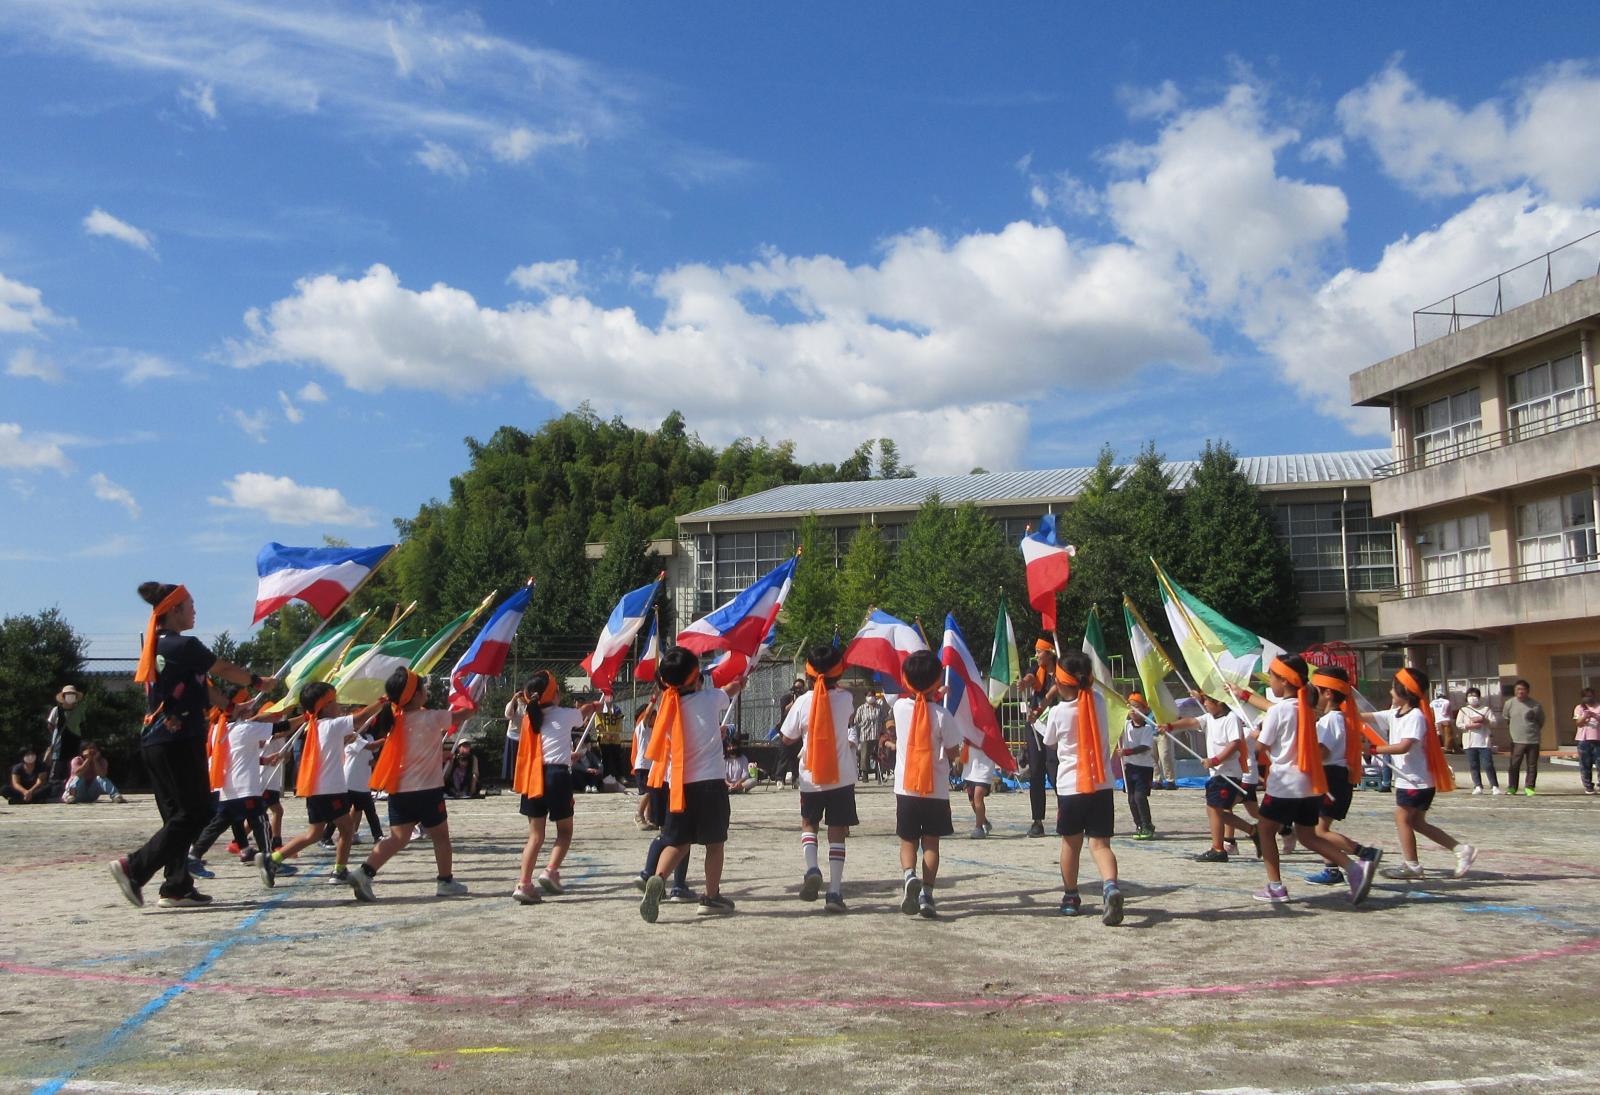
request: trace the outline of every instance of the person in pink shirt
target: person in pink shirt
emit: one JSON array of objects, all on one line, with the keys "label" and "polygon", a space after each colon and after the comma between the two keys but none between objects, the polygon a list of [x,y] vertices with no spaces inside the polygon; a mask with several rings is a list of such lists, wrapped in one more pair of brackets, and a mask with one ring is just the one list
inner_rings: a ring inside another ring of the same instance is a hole
[{"label": "person in pink shirt", "polygon": [[1591,687],[1583,690],[1579,703],[1574,710],[1574,718],[1582,781],[1586,794],[1592,795],[1596,794],[1595,771],[1600,765],[1600,702],[1597,702],[1595,690]]}]

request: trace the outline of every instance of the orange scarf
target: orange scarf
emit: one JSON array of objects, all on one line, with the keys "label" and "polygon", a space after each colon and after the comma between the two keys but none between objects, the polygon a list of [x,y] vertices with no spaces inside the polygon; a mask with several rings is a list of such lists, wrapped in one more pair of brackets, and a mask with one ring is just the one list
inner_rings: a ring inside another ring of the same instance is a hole
[{"label": "orange scarf", "polygon": [[1280,659],[1274,657],[1268,669],[1291,685],[1296,691],[1297,716],[1296,725],[1296,765],[1308,778],[1312,795],[1319,796],[1327,794],[1328,788],[1322,764],[1316,730],[1316,716],[1306,679]]},{"label": "orange scarf", "polygon": [[305,747],[302,751],[302,762],[298,770],[295,792],[298,797],[306,798],[314,795],[317,777],[320,773],[322,759],[320,755],[319,715],[335,698],[335,693],[325,693],[307,714]]},{"label": "orange scarf", "polygon": [[1312,686],[1334,690],[1342,696],[1338,709],[1344,721],[1346,732],[1345,765],[1353,780],[1359,775],[1361,768],[1361,739],[1364,732],[1371,733],[1361,719],[1353,697],[1353,689],[1349,682],[1334,677],[1313,673],[1310,679]]},{"label": "orange scarf", "polygon": [[839,781],[839,771],[836,736],[827,681],[838,679],[843,674],[844,666],[842,662],[825,672],[818,672],[808,661],[807,670],[816,680],[812,693],[803,764],[815,785],[826,786]]},{"label": "orange scarf", "polygon": [[221,790],[224,782],[229,760],[228,727],[227,713],[224,708],[217,707],[211,709],[211,724],[207,742],[209,758],[209,781],[212,790]]},{"label": "orange scarf", "polygon": [[1436,726],[1435,716],[1419,681],[1409,670],[1404,668],[1395,674],[1395,679],[1414,696],[1418,697],[1418,709],[1423,715],[1426,726],[1424,741],[1424,750],[1430,777],[1436,790],[1440,792],[1452,792],[1455,788],[1453,773],[1445,756]]},{"label": "orange scarf", "polygon": [[152,608],[140,657],[134,677],[135,683],[150,684],[157,679],[156,654],[160,618],[189,598],[189,593],[181,583],[170,593]]},{"label": "orange scarf", "polygon": [[934,792],[934,760],[932,722],[929,700],[929,692],[916,692],[911,727],[907,742],[904,782],[905,789],[910,793],[927,796]]},{"label": "orange scarf", "polygon": [[[513,791],[533,799],[542,798],[545,793],[543,765],[542,731],[534,732],[530,716],[525,713],[521,726],[521,732],[513,776]],[[530,701],[541,708],[553,705],[558,697],[558,691],[555,679],[552,673],[541,695]]]},{"label": "orange scarf", "polygon": [[416,674],[408,671],[407,681],[398,700],[391,702],[394,722],[375,765],[369,784],[373,790],[381,790],[392,794],[398,792],[403,764],[403,755],[405,744],[405,707],[415,695],[422,679]]},{"label": "orange scarf", "polygon": [[684,690],[691,690],[700,677],[700,671],[697,665],[683,685],[664,688],[646,755],[653,762],[647,784],[652,787],[662,786],[666,776],[665,763],[670,759],[671,773],[669,812],[682,813],[685,808],[685,790],[686,742],[681,706]]},{"label": "orange scarf", "polygon": [[1076,792],[1080,794],[1092,793],[1098,785],[1107,779],[1102,731],[1092,691],[1092,681],[1082,682],[1070,674],[1065,674],[1069,685],[1078,689],[1075,705],[1075,746],[1077,753],[1076,778]]}]

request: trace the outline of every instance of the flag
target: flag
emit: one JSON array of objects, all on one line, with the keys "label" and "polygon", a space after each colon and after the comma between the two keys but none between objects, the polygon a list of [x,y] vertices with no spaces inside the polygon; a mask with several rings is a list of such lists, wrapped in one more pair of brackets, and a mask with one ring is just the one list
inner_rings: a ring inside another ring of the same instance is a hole
[{"label": "flag", "polygon": [[1130,645],[1141,683],[1145,700],[1155,721],[1159,723],[1171,723],[1179,717],[1176,706],[1166,685],[1166,677],[1176,670],[1158,642],[1149,632],[1142,618],[1130,598],[1124,594],[1124,614]]},{"label": "flag", "polygon": [[390,545],[365,548],[326,547],[322,548],[288,547],[272,541],[263,547],[257,556],[258,586],[253,623],[257,623],[292,600],[301,600],[327,620],[394,548]]},{"label": "flag", "polygon": [[581,664],[596,689],[607,695],[611,694],[613,681],[622,664],[635,637],[649,617],[650,611],[663,577],[659,575],[657,579],[623,595],[612,610],[592,652],[584,658]]},{"label": "flag", "polygon": [[1009,690],[1019,679],[1021,663],[1014,630],[1008,614],[1005,598],[1002,592],[995,628],[990,670],[987,682],[987,693],[991,701],[998,704]]},{"label": "flag", "polygon": [[1015,771],[1018,765],[1004,739],[995,710],[983,688],[983,680],[953,613],[947,614],[940,655],[941,664],[945,667],[946,694],[943,705],[957,720],[970,740],[978,744],[985,754],[1005,771]]},{"label": "flag", "polygon": [[752,658],[737,651],[725,651],[709,668],[708,675],[713,687],[724,688],[746,677],[757,668],[774,645],[777,629],[774,624]]},{"label": "flag", "polygon": [[[1253,709],[1239,709],[1234,690],[1249,687],[1252,675],[1260,663],[1266,644],[1252,633],[1236,626],[1171,581],[1159,565],[1153,559],[1164,607],[1176,644],[1199,691],[1227,703],[1253,724]],[[1233,647],[1205,620],[1208,616],[1220,622],[1234,643]]]},{"label": "flag", "polygon": [[409,667],[419,675],[427,675],[434,669],[464,632],[492,603],[495,593],[491,592],[474,608],[457,617],[426,640],[412,660]]},{"label": "flag", "polygon": [[451,711],[477,710],[476,698],[481,692],[481,679],[501,673],[517,629],[531,597],[532,581],[510,596],[498,607],[452,670],[449,702]]},{"label": "flag", "polygon": [[1020,544],[1025,563],[1029,602],[1041,616],[1043,628],[1048,631],[1055,631],[1057,624],[1056,596],[1068,583],[1070,576],[1070,561],[1077,551],[1072,545],[1059,545],[1056,536],[1056,518],[1052,513],[1041,518],[1039,531],[1025,535]]},{"label": "flag", "polygon": [[314,639],[281,676],[281,680],[288,693],[284,698],[271,704],[260,712],[262,716],[275,714],[297,703],[299,690],[306,684],[324,680],[331,675],[366,622],[370,613],[364,612],[353,619],[328,629]]},{"label": "flag", "polygon": [[348,661],[329,680],[337,690],[339,703],[363,706],[372,703],[383,697],[385,684],[389,676],[398,668],[409,667],[426,642],[423,638],[400,639],[351,647]]},{"label": "flag", "polygon": [[1102,693],[1106,701],[1108,723],[1107,731],[1111,746],[1116,747],[1125,728],[1129,706],[1120,694],[1111,668],[1109,651],[1096,606],[1091,606],[1086,623],[1082,651],[1090,660],[1095,681],[1102,686]]},{"label": "flag", "polygon": [[776,620],[790,589],[799,557],[798,553],[758,580],[730,601],[677,633],[677,643],[699,654],[715,650],[735,650],[748,656],[754,654]]},{"label": "flag", "polygon": [[644,648],[634,668],[634,677],[637,682],[654,682],[660,654],[659,633],[659,619],[657,614],[652,614],[650,628],[644,643]]},{"label": "flag", "polygon": [[896,682],[901,680],[903,660],[911,653],[929,648],[918,629],[880,610],[874,609],[847,648],[844,657],[845,664],[871,669]]}]

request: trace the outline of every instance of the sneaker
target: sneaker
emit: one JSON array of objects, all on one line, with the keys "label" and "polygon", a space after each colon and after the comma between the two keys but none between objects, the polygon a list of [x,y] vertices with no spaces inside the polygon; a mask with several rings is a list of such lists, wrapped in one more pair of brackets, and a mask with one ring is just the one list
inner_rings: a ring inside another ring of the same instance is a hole
[{"label": "sneaker", "polygon": [[1270,883],[1252,895],[1255,900],[1277,904],[1287,903],[1290,899],[1286,887],[1280,883]]},{"label": "sneaker", "polygon": [[1104,890],[1103,899],[1102,923],[1107,926],[1116,926],[1122,922],[1124,913],[1124,896],[1119,887],[1114,885]]},{"label": "sneaker", "polygon": [[64,793],[61,799],[63,804],[76,804],[77,798],[75,794],[71,793]]},{"label": "sneaker", "polygon": [[1380,848],[1369,846],[1358,846],[1357,858],[1364,862],[1375,862],[1381,858],[1383,853]]},{"label": "sneaker", "polygon": [[363,835],[359,832],[352,834],[351,845],[363,845],[368,843],[368,838]]},{"label": "sneaker", "polygon": [[357,901],[370,902],[375,901],[375,896],[373,884],[373,876],[369,875],[363,866],[349,870],[348,880]]},{"label": "sneaker", "polygon": [[1224,844],[1224,852],[1228,855],[1237,855],[1239,852],[1238,842],[1231,838],[1226,838]]},{"label": "sneaker", "polygon": [[652,875],[646,881],[639,909],[641,917],[645,922],[654,924],[657,920],[659,913],[659,906],[666,889],[664,880],[658,875]]},{"label": "sneaker", "polygon": [[807,870],[802,882],[799,893],[800,898],[807,901],[813,901],[818,897],[823,885],[823,876],[819,869],[813,868]]},{"label": "sneaker", "polygon": [[560,881],[559,872],[546,869],[537,876],[538,885],[548,894],[559,895],[564,893],[564,888]]},{"label": "sneaker", "polygon": [[206,868],[203,860],[192,857],[190,857],[186,864],[188,872],[191,876],[199,878],[211,879],[215,877],[215,873]]},{"label": "sneaker", "polygon": [[263,888],[274,888],[278,867],[271,856],[259,856],[257,860],[257,869]]},{"label": "sneaker", "polygon": [[187,893],[176,895],[161,895],[158,900],[158,908],[194,908],[210,906],[213,898],[191,888]]},{"label": "sneaker", "polygon": [[257,858],[257,851],[252,847],[247,846],[239,854],[240,863],[247,865],[251,864]]},{"label": "sneaker", "polygon": [[1143,841],[1147,841],[1153,839],[1154,835],[1154,830],[1138,829],[1132,836],[1132,840]]},{"label": "sneaker", "polygon": [[735,904],[731,899],[720,893],[716,895],[707,895],[701,897],[696,911],[698,916],[717,916],[728,915],[734,912]]},{"label": "sneaker", "polygon": [[514,889],[511,895],[516,902],[523,905],[532,905],[540,903],[542,899],[537,886],[530,884],[518,884]]},{"label": "sneaker", "polygon": [[1584,790],[1585,795],[1592,796],[1596,794],[1596,789],[1592,787],[1585,787]]},{"label": "sneaker", "polygon": [[242,855],[246,848],[236,841],[230,841],[227,847],[227,851],[231,854],[236,855]]},{"label": "sneaker", "polygon": [[993,822],[986,820],[983,826],[986,833],[993,833]]},{"label": "sneaker", "polygon": [[1402,863],[1399,867],[1384,868],[1380,873],[1385,879],[1400,880],[1419,880],[1425,878],[1425,870],[1419,865],[1413,866]]},{"label": "sneaker", "polygon": [[1378,870],[1378,860],[1368,863],[1353,860],[1348,870],[1350,893],[1350,901],[1352,905],[1360,905],[1366,900],[1369,894],[1372,882]]},{"label": "sneaker", "polygon": [[1480,786],[1474,786],[1471,792],[1472,795],[1477,796],[1483,795],[1485,790]]},{"label": "sneaker", "polygon": [[436,896],[441,897],[460,896],[465,895],[469,892],[466,884],[455,879],[445,880],[436,880]]},{"label": "sneaker", "polygon": [[1283,835],[1281,839],[1280,850],[1280,855],[1288,855],[1295,851],[1297,844],[1297,838],[1292,830]]},{"label": "sneaker", "polygon": [[648,880],[651,876],[644,871],[640,871],[634,880],[635,888],[642,893],[646,890]]},{"label": "sneaker", "polygon": [[700,896],[688,886],[680,886],[674,885],[668,893],[667,900],[672,903],[681,904],[697,904]]},{"label": "sneaker", "polygon": [[140,885],[134,882],[128,872],[129,865],[128,858],[124,856],[112,861],[109,865],[110,872],[126,900],[135,907],[144,907],[144,901]]},{"label": "sneaker", "polygon": [[900,905],[900,911],[906,915],[915,915],[922,890],[922,885],[919,878],[914,876],[904,879],[902,901]]},{"label": "sneaker", "polygon": [[1179,788],[1178,783],[1174,780],[1168,780],[1163,782],[1163,790],[1178,790]]},{"label": "sneaker", "polygon": [[1061,899],[1059,909],[1060,915],[1074,917],[1081,913],[1081,896],[1076,893],[1064,893]]},{"label": "sneaker", "polygon": [[325,837],[318,841],[318,847],[329,852],[335,850],[335,843],[331,837]]},{"label": "sneaker", "polygon": [[971,839],[983,839],[987,837],[988,831],[983,825],[977,825],[972,831],[970,835]]},{"label": "sneaker", "polygon": [[111,796],[111,801],[116,804],[126,804],[128,801],[126,797],[119,793]]},{"label": "sneaker", "polygon": [[1028,837],[1041,837],[1045,835],[1044,825],[1042,821],[1034,820],[1030,826],[1027,832]]},{"label": "sneaker", "polygon": [[[299,868],[291,862],[286,861],[274,860],[274,864],[273,869],[276,877],[290,877],[298,874]],[[270,859],[274,857],[266,856]]]},{"label": "sneaker", "polygon": [[1209,863],[1224,863],[1229,861],[1229,853],[1226,851],[1221,851],[1214,849],[1208,849],[1208,850],[1194,857],[1196,862]]},{"label": "sneaker", "polygon": [[1526,797],[1534,797],[1536,793],[1535,789],[1531,787],[1523,789],[1522,794]]},{"label": "sneaker", "polygon": [[825,895],[824,902],[824,912],[839,914],[847,912],[847,908],[841,894],[834,892],[830,892]]},{"label": "sneaker", "polygon": [[1498,796],[1504,793],[1502,789],[1498,786],[1492,786],[1489,792],[1491,796]]},{"label": "sneaker", "polygon": [[338,868],[326,879],[326,884],[331,885],[348,885],[350,880],[350,871],[346,868]]},{"label": "sneaker", "polygon": [[938,918],[937,910],[932,892],[924,889],[919,895],[918,902],[918,913],[921,918],[930,920]]},{"label": "sneaker", "polygon": [[1468,844],[1460,844],[1455,850],[1457,865],[1453,875],[1456,879],[1464,878],[1470,870],[1478,855],[1478,851],[1475,846]]},{"label": "sneaker", "polygon": [[1330,865],[1326,865],[1319,871],[1305,876],[1305,880],[1310,884],[1327,886],[1337,885],[1346,881],[1345,874],[1340,868]]}]

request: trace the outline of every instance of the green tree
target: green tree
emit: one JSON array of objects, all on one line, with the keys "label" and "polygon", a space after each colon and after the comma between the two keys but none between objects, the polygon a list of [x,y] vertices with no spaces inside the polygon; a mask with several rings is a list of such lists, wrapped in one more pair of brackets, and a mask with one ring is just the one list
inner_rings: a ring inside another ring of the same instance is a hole
[{"label": "green tree", "polygon": [[895,555],[885,587],[885,610],[909,622],[920,618],[931,646],[936,645],[939,638],[929,630],[942,623],[944,608],[958,597],[949,557],[955,522],[954,511],[946,507],[936,495],[931,495],[920,507],[906,529],[904,537]]},{"label": "green tree", "polygon": [[57,691],[67,683],[82,684],[86,643],[57,611],[53,608],[31,615],[12,615],[0,620],[0,756],[5,757],[7,772],[25,746],[37,749],[41,758],[49,741],[45,721]]},{"label": "green tree", "polygon": [[253,637],[237,644],[236,651],[239,663],[263,675],[274,674],[285,661],[323,622],[314,610],[299,602],[291,602],[265,619]]},{"label": "green tree", "polygon": [[841,564],[838,576],[837,613],[839,626],[846,635],[859,628],[867,610],[883,602],[892,559],[879,527],[864,521],[851,538]]},{"label": "green tree", "polygon": [[1117,494],[1124,475],[1109,444],[1101,448],[1096,463],[1070,507],[1057,520],[1058,541],[1075,546],[1076,554],[1071,563],[1071,578],[1059,602],[1059,634],[1063,648],[1077,645],[1091,605],[1099,605],[1103,621],[1110,619],[1109,606],[1115,606],[1120,619],[1120,599],[1126,566],[1126,544]]},{"label": "green tree", "polygon": [[836,627],[842,630],[846,625],[839,619],[837,595],[838,572],[834,561],[831,531],[823,528],[815,514],[809,514],[801,521],[797,534],[797,544],[801,550],[801,557],[796,569],[793,585],[785,602],[781,622],[783,644],[794,649],[800,644],[812,645],[830,640]]},{"label": "green tree", "polygon": [[1096,601],[1105,633],[1114,651],[1123,648],[1128,640],[1120,601],[1123,594],[1132,597],[1148,620],[1161,618],[1159,595],[1149,558],[1169,559],[1182,550],[1183,538],[1180,501],[1174,491],[1161,454],[1148,442],[1124,473],[1110,499],[1110,539],[1117,545],[1114,554],[1104,562],[1108,599]]},{"label": "green tree", "polygon": [[659,573],[659,568],[648,553],[650,539],[644,510],[630,502],[624,504],[613,519],[604,557],[594,569],[590,592],[590,620],[603,623],[617,602],[624,594],[649,582]]}]

